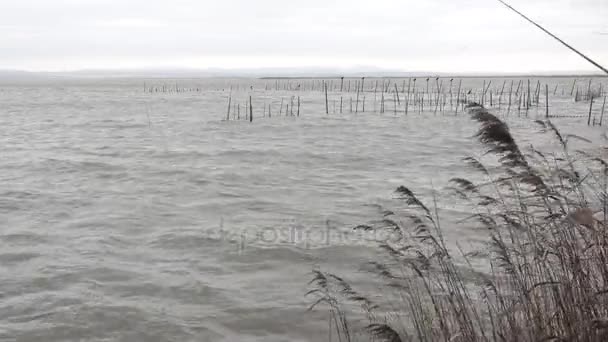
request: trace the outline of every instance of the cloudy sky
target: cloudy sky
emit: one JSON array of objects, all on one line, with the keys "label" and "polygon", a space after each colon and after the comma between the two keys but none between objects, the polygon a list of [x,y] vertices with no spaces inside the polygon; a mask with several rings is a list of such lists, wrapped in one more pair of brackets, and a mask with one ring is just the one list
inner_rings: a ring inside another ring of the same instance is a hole
[{"label": "cloudy sky", "polygon": [[[583,60],[494,0],[172,0],[0,0],[0,69],[47,70],[162,68],[200,68],[339,67],[370,66],[408,71],[478,72],[586,71],[595,69]],[[511,4],[602,64],[608,66],[608,0],[510,0]]]}]

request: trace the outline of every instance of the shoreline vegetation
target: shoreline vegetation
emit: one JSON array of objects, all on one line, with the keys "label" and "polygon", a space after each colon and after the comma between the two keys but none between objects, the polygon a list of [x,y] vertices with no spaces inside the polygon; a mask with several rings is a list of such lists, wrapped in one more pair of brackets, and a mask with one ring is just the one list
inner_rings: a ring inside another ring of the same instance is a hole
[{"label": "shoreline vegetation", "polygon": [[[402,211],[388,211],[378,220],[353,228],[366,231],[387,231],[400,238],[378,243],[384,257],[362,266],[362,273],[376,284],[372,292],[361,291],[340,275],[315,268],[307,295],[311,300],[311,311],[325,305],[328,311],[328,332],[330,341],[560,341],[608,341],[608,232],[605,225],[607,215],[608,163],[601,157],[570,148],[569,142],[575,140],[588,142],[585,138],[573,135],[563,135],[550,120],[536,120],[539,129],[560,147],[557,153],[521,148],[511,134],[508,125],[480,104],[470,102],[465,106],[472,120],[479,124],[477,139],[496,163],[492,165],[471,157],[463,161],[487,180],[478,184],[462,177],[450,180],[450,192],[473,210],[467,220],[450,227],[444,227],[434,199],[426,204],[404,185],[395,190],[397,198],[405,202],[407,209]],[[444,238],[444,231],[472,228],[484,229],[487,250],[465,251]],[[482,272],[475,263],[476,254],[489,262]],[[363,317],[352,318],[354,311],[363,313]]]},{"label": "shoreline vegetation", "polygon": [[[479,103],[465,100],[466,110],[480,126],[475,138],[495,160],[494,166],[471,156],[463,161],[474,171],[484,176],[485,181],[477,184],[466,178],[451,178],[451,191],[472,208],[470,218],[455,224],[457,228],[469,229],[474,225],[485,230],[487,251],[465,251],[457,244],[456,250],[446,242],[443,232],[454,227],[443,227],[434,192],[432,206],[424,202],[404,185],[396,189],[397,196],[408,208],[396,213],[387,209],[382,219],[355,227],[355,230],[388,231],[397,236],[396,240],[378,242],[386,257],[369,263],[366,271],[378,284],[373,296],[355,289],[349,281],[333,273],[315,269],[307,296],[314,296],[310,311],[323,303],[328,307],[329,340],[352,341],[362,333],[368,340],[397,342],[404,341],[564,341],[599,342],[608,340],[608,201],[608,164],[602,156],[571,149],[568,143],[573,139],[591,142],[583,137],[562,134],[549,119],[549,91],[546,85],[546,119],[533,121],[560,146],[559,152],[539,151],[532,146],[525,152],[511,134],[508,125]],[[497,1],[608,75],[608,70],[502,0]],[[349,318],[348,304],[359,307],[365,318],[363,328],[359,328]],[[474,254],[481,254],[489,263],[489,268],[481,271],[474,264]],[[591,123],[594,94],[589,93],[590,110],[587,125]],[[396,294],[395,299],[386,299],[388,293]],[[527,104],[531,96],[528,90]]]}]

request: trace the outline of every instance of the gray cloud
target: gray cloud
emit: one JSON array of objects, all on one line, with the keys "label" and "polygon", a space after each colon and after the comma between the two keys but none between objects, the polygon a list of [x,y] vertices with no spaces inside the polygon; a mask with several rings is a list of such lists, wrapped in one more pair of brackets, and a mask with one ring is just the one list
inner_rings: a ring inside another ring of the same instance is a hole
[{"label": "gray cloud", "polygon": [[[358,0],[311,0],[303,2],[271,0],[202,0],[145,1],[95,0],[23,0],[0,5],[0,68],[53,69],[102,68],[144,66],[220,67],[293,66],[311,65],[332,66],[366,64],[413,70],[462,71],[520,71],[556,68],[561,70],[590,69],[584,61],[572,57],[571,53],[495,1],[483,0],[430,0],[426,1]],[[593,34],[606,28],[605,19],[608,15],[608,1],[602,0],[539,0],[535,1],[513,0],[514,5],[603,63],[608,64],[608,36]]]}]

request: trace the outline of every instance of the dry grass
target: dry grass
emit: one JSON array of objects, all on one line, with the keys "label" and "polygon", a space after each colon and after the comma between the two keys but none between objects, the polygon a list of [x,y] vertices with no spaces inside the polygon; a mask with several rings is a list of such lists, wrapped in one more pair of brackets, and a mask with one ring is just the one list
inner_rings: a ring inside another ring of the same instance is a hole
[{"label": "dry grass", "polygon": [[[507,125],[478,104],[468,104],[472,119],[480,124],[477,138],[489,153],[498,157],[499,167],[490,170],[479,160],[467,158],[466,162],[475,170],[483,174],[488,181],[477,184],[462,178],[451,180],[452,190],[476,210],[462,226],[449,229],[468,229],[473,224],[486,228],[489,270],[479,273],[470,262],[472,254],[450,249],[446,243],[436,205],[427,206],[407,187],[399,187],[395,193],[407,204],[408,210],[397,214],[387,211],[380,224],[363,225],[354,229],[391,231],[400,237],[380,246],[386,253],[387,259],[369,264],[370,278],[380,279],[383,286],[375,293],[362,294],[356,291],[346,279],[315,269],[309,296],[316,298],[310,309],[327,303],[330,314],[330,340],[351,341],[361,330],[357,324],[350,325],[344,305],[359,304],[367,316],[366,339],[381,341],[608,341],[608,234],[604,225],[605,210],[606,164],[603,160],[570,150],[568,142],[579,137],[562,135],[550,121],[537,121],[540,128],[561,146],[559,153],[523,152],[511,134]],[[389,304],[393,314],[396,306],[401,315],[387,315],[382,299],[386,293],[396,293],[400,299]],[[591,172],[593,162],[604,172]],[[594,217],[592,208],[600,211],[600,219]]]}]

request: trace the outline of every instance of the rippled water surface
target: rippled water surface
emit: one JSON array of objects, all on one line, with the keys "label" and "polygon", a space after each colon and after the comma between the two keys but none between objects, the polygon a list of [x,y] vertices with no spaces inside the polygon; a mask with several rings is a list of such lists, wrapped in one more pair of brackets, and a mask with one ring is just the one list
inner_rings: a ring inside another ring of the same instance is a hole
[{"label": "rippled water surface", "polygon": [[[352,113],[347,109],[357,93],[343,93],[343,114],[339,113],[340,94],[333,83],[328,97],[329,116],[326,111],[323,91],[275,89],[275,80],[179,80],[181,92],[143,92],[143,80],[112,79],[108,80],[53,80],[0,82],[0,339],[26,341],[302,341],[327,339],[327,314],[305,311],[311,300],[304,298],[313,265],[327,265],[357,280],[357,266],[375,253],[375,249],[350,234],[352,227],[380,216],[380,208],[396,205],[391,192],[402,183],[425,194],[445,186],[450,178],[469,174],[460,159],[482,153],[472,137],[476,127],[464,114],[426,108],[424,112],[394,113],[392,94],[386,94],[386,112],[379,114],[381,94],[366,89],[366,112]],[[551,114],[566,117],[553,119],[560,129],[593,139],[592,148],[602,145],[603,128],[587,128],[588,102],[575,104],[570,95],[573,79],[557,78],[540,80],[551,85]],[[531,121],[545,114],[543,105],[519,115],[514,104],[507,118],[504,97],[500,111],[524,145],[552,148]],[[254,120],[225,120],[229,94],[232,106],[245,115],[246,101],[252,95]],[[450,241],[480,239],[474,230],[446,229]],[[301,116],[279,116],[280,103],[294,105],[298,95],[301,101]],[[458,216],[458,208],[444,198],[438,198],[447,218]],[[464,79],[462,88],[481,89],[484,79]],[[147,80],[147,87],[175,87],[174,81]],[[495,79],[491,89],[497,94],[504,80]],[[600,116],[601,99],[593,114]],[[268,118],[268,104],[272,103],[272,118]]]}]

